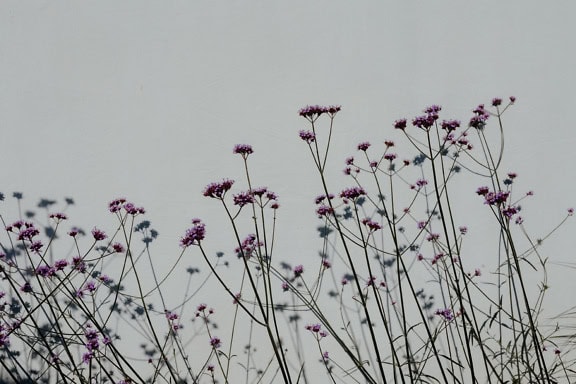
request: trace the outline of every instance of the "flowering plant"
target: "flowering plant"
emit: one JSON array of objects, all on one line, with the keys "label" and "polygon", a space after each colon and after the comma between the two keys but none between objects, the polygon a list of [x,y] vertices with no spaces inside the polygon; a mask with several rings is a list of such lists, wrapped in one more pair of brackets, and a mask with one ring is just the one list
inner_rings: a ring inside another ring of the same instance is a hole
[{"label": "flowering plant", "polygon": [[[96,227],[88,232],[74,226],[67,231],[68,257],[59,246],[67,213],[50,213],[56,201],[42,200],[38,207],[48,213],[45,225],[30,211],[13,222],[0,216],[6,232],[0,238],[0,364],[5,370],[0,382],[89,383],[313,382],[422,383],[552,383],[573,381],[573,338],[564,338],[542,318],[548,278],[548,259],[541,252],[541,241],[533,241],[525,225],[521,204],[534,193],[517,191],[517,173],[502,171],[503,139],[503,114],[516,100],[512,96],[505,105],[502,99],[493,99],[490,108],[478,105],[468,123],[440,119],[441,107],[434,104],[409,122],[403,118],[391,124],[415,150],[410,156],[400,155],[394,140],[356,145],[357,155],[346,158],[343,167],[350,184],[336,189],[331,186],[328,157],[339,106],[308,106],[298,111],[310,127],[298,133],[309,150],[318,177],[320,193],[314,200],[320,238],[319,259],[290,257],[275,246],[280,209],[279,196],[268,187],[255,187],[249,165],[255,151],[249,144],[237,144],[232,151],[240,157],[245,170],[243,189],[234,190],[238,183],[228,178],[208,184],[202,194],[220,204],[232,230],[231,258],[220,252],[212,257],[208,225],[196,218],[180,238],[181,255],[163,276],[152,266],[151,247],[158,234],[143,217],[146,211],[123,198],[113,200],[107,207],[117,222],[116,230],[108,233]],[[171,305],[164,283],[169,279],[184,279],[177,268],[185,254],[199,253],[208,269],[188,267],[188,288],[181,305]],[[483,240],[481,250],[469,239],[482,230],[466,212],[473,203],[488,214],[495,242]],[[230,298],[212,307],[197,299],[199,292],[216,290]],[[467,190],[453,185],[464,176],[475,202],[462,204],[458,197]],[[492,119],[499,128],[500,146],[493,148]],[[570,208],[557,226],[541,238],[547,238],[574,213]],[[134,350],[133,339],[139,339],[140,357]],[[204,275],[202,282],[190,279],[194,275]],[[236,264],[233,276],[227,265]],[[473,256],[484,253],[481,263]],[[14,193],[19,205],[23,195]],[[67,198],[66,209],[74,202]]]}]

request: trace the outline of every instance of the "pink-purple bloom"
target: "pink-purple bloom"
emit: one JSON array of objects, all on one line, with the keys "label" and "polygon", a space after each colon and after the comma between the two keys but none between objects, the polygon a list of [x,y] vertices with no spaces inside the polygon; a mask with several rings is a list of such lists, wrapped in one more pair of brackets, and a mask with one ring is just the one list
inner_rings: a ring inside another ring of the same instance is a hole
[{"label": "pink-purple bloom", "polygon": [[202,194],[207,197],[222,199],[227,191],[231,189],[232,185],[234,184],[234,180],[226,179],[220,182],[214,182],[206,186]]},{"label": "pink-purple bloom", "polygon": [[245,144],[236,144],[233,150],[234,155],[235,154],[239,154],[243,156],[241,157],[247,158],[248,156],[249,155],[253,153],[253,149],[251,145]]},{"label": "pink-purple bloom", "polygon": [[180,241],[180,245],[185,248],[192,245],[199,245],[200,241],[204,239],[206,231],[205,226],[199,219],[193,219],[192,222],[193,226],[186,230],[185,234]]}]

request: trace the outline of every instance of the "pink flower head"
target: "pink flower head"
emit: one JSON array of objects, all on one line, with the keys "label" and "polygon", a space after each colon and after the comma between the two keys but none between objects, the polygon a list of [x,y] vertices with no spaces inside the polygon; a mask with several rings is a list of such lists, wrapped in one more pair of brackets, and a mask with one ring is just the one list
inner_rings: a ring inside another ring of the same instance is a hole
[{"label": "pink flower head", "polygon": [[97,228],[93,228],[91,232],[93,236],[96,241],[100,241],[103,240],[107,238],[107,235],[101,230]]},{"label": "pink flower head", "polygon": [[362,151],[366,151],[370,146],[371,144],[368,142],[363,142],[359,144],[358,143],[357,149]]},{"label": "pink flower head", "polygon": [[238,144],[234,146],[233,153],[235,154],[239,154],[243,156],[241,157],[247,158],[249,155],[253,153],[253,149],[251,145],[245,144]]},{"label": "pink flower head", "polygon": [[313,142],[315,142],[316,138],[315,133],[311,131],[307,131],[301,130],[299,133],[300,138],[309,144]]},{"label": "pink flower head", "polygon": [[303,265],[296,265],[298,266],[294,267],[294,271],[293,269],[294,275],[296,277],[300,277],[304,271],[304,269]]},{"label": "pink flower head", "polygon": [[340,197],[346,199],[354,200],[356,198],[366,194],[366,193],[363,188],[359,187],[351,187],[344,190],[340,193]]},{"label": "pink flower head", "polygon": [[205,225],[198,219],[192,220],[193,226],[186,230],[185,234],[180,241],[180,245],[185,248],[192,245],[199,245],[201,240],[205,239],[205,232],[206,234]]},{"label": "pink flower head", "polygon": [[405,129],[407,125],[407,120],[405,119],[399,119],[394,122],[394,128],[396,129],[405,130]]},{"label": "pink flower head", "polygon": [[216,182],[212,183],[205,187],[204,192],[203,190],[203,195],[207,197],[222,199],[227,191],[231,189],[232,185],[234,184],[234,180],[225,179],[221,182]]}]

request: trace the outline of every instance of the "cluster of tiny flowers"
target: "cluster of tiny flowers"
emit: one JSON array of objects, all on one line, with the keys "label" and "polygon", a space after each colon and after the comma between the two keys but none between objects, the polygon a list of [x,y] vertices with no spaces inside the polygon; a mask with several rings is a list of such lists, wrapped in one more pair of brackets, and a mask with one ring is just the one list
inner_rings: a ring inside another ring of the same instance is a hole
[{"label": "cluster of tiny flowers", "polygon": [[460,121],[456,120],[443,120],[441,124],[441,128],[445,130],[449,133],[455,130],[459,127],[460,127]]},{"label": "cluster of tiny flowers", "polygon": [[235,252],[240,259],[240,257],[249,258],[254,255],[258,247],[263,246],[263,242],[256,242],[256,235],[250,234],[242,241],[241,246],[236,248]]},{"label": "cluster of tiny flowers", "polygon": [[240,206],[238,207],[242,207],[248,204],[250,204],[254,202],[254,198],[250,192],[241,192],[233,196],[233,198],[234,204]]},{"label": "cluster of tiny flowers", "polygon": [[49,215],[49,218],[54,219],[56,222],[60,222],[67,219],[67,217],[65,214],[61,213],[54,213]]},{"label": "cluster of tiny flowers", "polygon": [[419,190],[428,184],[428,181],[424,179],[418,179],[415,184],[410,186],[411,189]]},{"label": "cluster of tiny flowers", "polygon": [[[100,343],[98,334],[96,330],[89,324],[85,327],[84,334],[86,341],[85,346],[87,351],[83,354],[82,359],[84,363],[89,364],[94,355],[100,348]],[[105,345],[110,344],[111,340],[107,337],[103,337],[101,341]]]},{"label": "cluster of tiny flowers", "polygon": [[270,207],[273,209],[278,209],[279,205],[277,201],[278,197],[276,193],[270,190],[266,187],[258,187],[260,188],[255,188],[250,191],[251,195],[255,197],[260,207],[263,207],[270,203]]},{"label": "cluster of tiny flowers", "polygon": [[340,197],[344,199],[348,199],[352,200],[356,199],[356,198],[366,194],[366,193],[363,188],[359,187],[351,187],[344,190],[340,193]]},{"label": "cluster of tiny flowers", "polygon": [[469,126],[478,129],[483,129],[490,115],[488,111],[486,111],[483,104],[480,104],[478,107],[473,110],[474,116],[470,119]]},{"label": "cluster of tiny flowers", "polygon": [[439,239],[440,235],[435,233],[432,233],[430,234],[426,237],[427,242],[428,241],[435,241]]},{"label": "cluster of tiny flowers", "polygon": [[214,313],[214,309],[212,308],[208,309],[206,304],[201,304],[199,305],[198,305],[196,310],[195,317],[197,317],[201,318],[206,322],[210,321],[208,320],[209,316],[213,314]]},{"label": "cluster of tiny flowers", "polygon": [[391,161],[395,160],[397,158],[397,154],[393,153],[387,153],[384,155],[384,159]]},{"label": "cluster of tiny flowers", "polygon": [[300,138],[309,144],[313,142],[315,142],[316,138],[315,133],[311,131],[309,131],[301,130],[299,133]]},{"label": "cluster of tiny flowers", "polygon": [[309,324],[305,326],[305,329],[311,332],[316,335],[317,339],[320,340],[320,339],[328,336],[328,333],[324,330],[321,329],[321,325],[319,324]]},{"label": "cluster of tiny flowers", "polygon": [[332,207],[322,204],[316,210],[316,212],[319,218],[330,215],[334,213],[334,209]]},{"label": "cluster of tiny flowers", "polygon": [[314,119],[323,114],[327,113],[333,116],[335,114],[341,110],[341,106],[337,105],[329,106],[324,106],[314,105],[312,106],[308,106],[304,107],[299,110],[299,115],[306,118],[310,119]]},{"label": "cluster of tiny flowers", "polygon": [[211,337],[210,341],[210,345],[215,349],[217,349],[221,347],[221,342],[220,338],[216,337]]},{"label": "cluster of tiny flowers", "polygon": [[193,226],[186,230],[185,234],[180,241],[180,245],[185,248],[192,245],[199,245],[201,240],[205,239],[205,235],[206,231],[204,222],[203,224],[200,219],[193,219],[192,222]]},{"label": "cluster of tiny flowers", "polygon": [[433,258],[431,262],[432,265],[436,264],[444,255],[444,253],[440,253],[436,254]]},{"label": "cluster of tiny flowers", "polygon": [[296,265],[293,270],[295,279],[296,278],[299,277],[303,274],[304,270],[304,269],[303,265]]},{"label": "cluster of tiny flowers", "polygon": [[71,265],[73,270],[76,270],[82,273],[85,273],[87,269],[87,267],[85,261],[79,256],[74,256],[72,259],[72,263]]},{"label": "cluster of tiny flowers", "polygon": [[394,128],[396,129],[405,130],[405,129],[407,126],[407,120],[405,119],[399,119],[394,122]]},{"label": "cluster of tiny flowers", "polygon": [[380,224],[368,218],[365,218],[361,220],[362,224],[366,225],[369,229],[370,231],[374,231],[378,230],[382,228]]},{"label": "cluster of tiny flowers", "polygon": [[315,198],[315,204],[319,204],[322,203],[327,197],[330,201],[331,200],[335,197],[333,194],[329,194],[328,196],[324,195],[319,195],[319,196]]},{"label": "cluster of tiny flowers", "polygon": [[371,144],[368,142],[363,142],[359,144],[358,143],[357,149],[363,151],[367,151]]},{"label": "cluster of tiny flowers", "polygon": [[99,241],[103,240],[107,238],[107,235],[101,230],[97,228],[93,228],[91,232],[95,240],[95,241]]},{"label": "cluster of tiny flowers", "polygon": [[221,182],[216,182],[212,183],[205,187],[204,192],[203,190],[203,195],[207,197],[222,199],[227,191],[231,189],[232,185],[234,184],[234,180],[225,179]]},{"label": "cluster of tiny flowers", "polygon": [[144,214],[146,210],[142,207],[136,207],[133,203],[129,202],[124,198],[118,198],[108,203],[108,208],[111,213],[115,213],[121,211],[122,208],[129,214],[134,216],[140,214]]},{"label": "cluster of tiny flowers", "polygon": [[440,316],[446,321],[451,321],[454,319],[454,315],[452,310],[448,308],[444,309],[437,309],[435,313],[436,315]]},{"label": "cluster of tiny flowers", "polygon": [[238,144],[234,146],[233,153],[242,155],[242,157],[246,158],[251,154],[253,153],[253,149],[251,145],[245,144]]},{"label": "cluster of tiny flowers", "polygon": [[32,222],[26,222],[19,220],[21,221],[17,221],[11,225],[7,226],[6,229],[8,232],[12,232],[17,234],[17,240],[27,240],[32,242],[34,237],[40,234],[39,230],[36,228]]},{"label": "cluster of tiny flowers", "polygon": [[488,187],[481,187],[477,189],[476,193],[481,196],[484,196],[485,200],[484,203],[491,205],[498,205],[502,204],[506,202],[509,196],[510,192],[506,191],[502,191],[494,192],[489,191]]},{"label": "cluster of tiny flowers", "polygon": [[75,294],[76,294],[76,297],[81,298],[83,298],[86,293],[92,294],[90,293],[92,293],[97,289],[96,284],[94,281],[89,281],[84,284],[82,288],[78,289]]},{"label": "cluster of tiny flowers", "polygon": [[180,317],[175,313],[168,310],[165,310],[165,316],[168,321],[169,322],[171,327],[175,334],[179,329],[183,328],[183,325],[177,321]]},{"label": "cluster of tiny flowers", "polygon": [[437,105],[432,105],[424,110],[424,115],[414,118],[412,122],[413,126],[415,126],[422,129],[427,130],[437,121],[439,117],[438,114],[441,109],[441,107]]}]

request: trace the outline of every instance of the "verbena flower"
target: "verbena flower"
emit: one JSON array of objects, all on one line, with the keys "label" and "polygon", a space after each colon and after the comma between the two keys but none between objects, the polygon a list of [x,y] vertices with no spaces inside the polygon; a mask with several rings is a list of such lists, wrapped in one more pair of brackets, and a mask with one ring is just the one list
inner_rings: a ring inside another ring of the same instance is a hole
[{"label": "verbena flower", "polygon": [[207,197],[222,199],[227,191],[231,189],[232,185],[234,184],[234,180],[225,179],[221,182],[216,182],[212,183],[205,187],[204,192],[203,190],[203,195]]},{"label": "verbena flower", "polygon": [[205,232],[206,234],[205,225],[198,219],[193,219],[192,222],[193,226],[186,230],[185,234],[180,241],[180,245],[185,248],[192,245],[199,245],[201,241],[205,238]]},{"label": "verbena flower", "polygon": [[242,155],[243,158],[247,158],[249,155],[253,153],[253,149],[251,145],[245,144],[238,144],[234,146],[233,153]]}]

